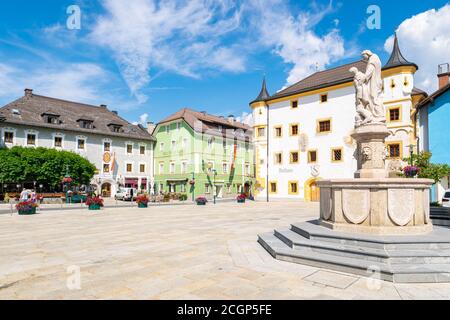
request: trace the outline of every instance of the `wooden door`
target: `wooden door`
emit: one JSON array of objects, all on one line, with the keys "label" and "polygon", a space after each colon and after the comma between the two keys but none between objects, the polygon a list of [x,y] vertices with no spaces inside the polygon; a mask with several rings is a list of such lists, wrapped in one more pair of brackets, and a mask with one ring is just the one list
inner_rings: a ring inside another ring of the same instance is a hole
[{"label": "wooden door", "polygon": [[311,201],[314,202],[319,202],[320,200],[320,189],[316,184],[316,182],[312,182],[310,186],[311,190]]}]

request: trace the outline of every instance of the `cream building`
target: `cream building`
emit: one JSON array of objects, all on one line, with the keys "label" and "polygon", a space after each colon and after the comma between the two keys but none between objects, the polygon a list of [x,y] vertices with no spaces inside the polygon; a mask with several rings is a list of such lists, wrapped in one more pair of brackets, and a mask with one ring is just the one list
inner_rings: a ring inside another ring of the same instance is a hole
[{"label": "cream building", "polygon": [[[348,70],[354,66],[364,73],[366,69],[366,61],[357,61],[339,67],[315,73],[293,85],[270,96],[267,90],[265,80],[259,96],[250,105],[252,109],[254,122],[256,169],[256,195],[258,199],[275,198],[294,198],[309,201],[318,201],[320,192],[316,185],[317,180],[336,178],[353,178],[357,165],[354,155],[357,146],[350,135],[354,128],[355,116],[355,91],[352,73]],[[396,37],[394,47],[390,58],[383,68],[384,102],[386,109],[389,130],[391,134],[386,143],[388,161],[387,166],[393,173],[404,165],[402,159],[409,156],[410,146],[416,151],[417,139],[416,113],[415,106],[427,94],[414,87],[414,75],[418,68],[416,64],[406,61],[400,50]]]}]

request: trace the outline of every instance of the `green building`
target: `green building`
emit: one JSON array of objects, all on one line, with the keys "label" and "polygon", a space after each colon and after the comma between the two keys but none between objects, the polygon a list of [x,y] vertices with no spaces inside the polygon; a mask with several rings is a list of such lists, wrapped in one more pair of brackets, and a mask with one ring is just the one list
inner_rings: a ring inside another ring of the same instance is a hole
[{"label": "green building", "polygon": [[158,123],[153,133],[157,141],[154,152],[155,164],[155,184],[157,193],[176,193],[187,194],[189,199],[193,199],[199,196],[205,196],[209,199],[213,198],[215,193],[217,198],[234,198],[237,194],[245,193],[249,196],[253,196],[254,180],[254,149],[251,141],[253,132],[251,127],[236,121],[233,116],[227,118],[210,115],[205,112],[199,112],[188,109],[183,109]]}]

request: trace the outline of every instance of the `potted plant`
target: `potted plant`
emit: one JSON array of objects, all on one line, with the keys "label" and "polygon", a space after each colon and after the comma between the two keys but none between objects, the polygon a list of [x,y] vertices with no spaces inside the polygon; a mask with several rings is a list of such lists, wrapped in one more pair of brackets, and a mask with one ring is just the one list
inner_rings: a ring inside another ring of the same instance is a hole
[{"label": "potted plant", "polygon": [[416,166],[406,166],[403,170],[405,176],[409,178],[413,178],[417,176],[420,172],[420,168]]},{"label": "potted plant", "polygon": [[241,194],[237,196],[237,202],[240,203],[245,203],[246,201],[246,196],[245,194]]},{"label": "potted plant", "polygon": [[196,201],[197,205],[206,205],[207,201],[208,202],[206,198],[207,197],[201,196],[197,198],[196,197]]},{"label": "potted plant", "polygon": [[179,201],[187,201],[188,197],[187,194],[181,194],[179,198]]},{"label": "potted plant", "polygon": [[101,197],[97,196],[93,197],[88,197],[85,203],[89,208],[89,210],[100,210],[100,208],[104,206],[104,201]]},{"label": "potted plant", "polygon": [[136,199],[137,205],[138,203],[138,208],[147,208],[148,206],[149,201],[150,201],[148,196],[145,194],[141,194],[143,195],[139,195]]},{"label": "potted plant", "polygon": [[30,201],[24,201],[26,202],[21,202],[16,205],[16,209],[18,210],[19,215],[32,215],[36,214],[36,210],[38,206],[38,204],[34,202]]}]

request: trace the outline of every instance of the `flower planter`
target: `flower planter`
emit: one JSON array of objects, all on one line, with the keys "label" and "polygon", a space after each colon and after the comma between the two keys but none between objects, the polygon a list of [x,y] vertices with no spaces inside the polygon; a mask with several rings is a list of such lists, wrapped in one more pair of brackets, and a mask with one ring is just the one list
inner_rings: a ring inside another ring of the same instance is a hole
[{"label": "flower planter", "polygon": [[244,203],[247,201],[244,199],[238,199],[237,202],[240,203]]},{"label": "flower planter", "polygon": [[414,178],[418,175],[419,171],[410,171],[406,173],[405,172],[405,176],[409,178]]},{"label": "flower planter", "polygon": [[98,204],[94,204],[89,206],[89,210],[94,211],[100,210],[101,208],[102,207]]},{"label": "flower planter", "polygon": [[148,208],[148,204],[140,203],[138,204],[138,208]]},{"label": "flower planter", "polygon": [[33,208],[29,210],[19,210],[18,213],[20,215],[32,215],[36,214],[36,208]]},{"label": "flower planter", "polygon": [[197,202],[197,205],[201,206],[205,206],[206,204],[206,202]]}]

